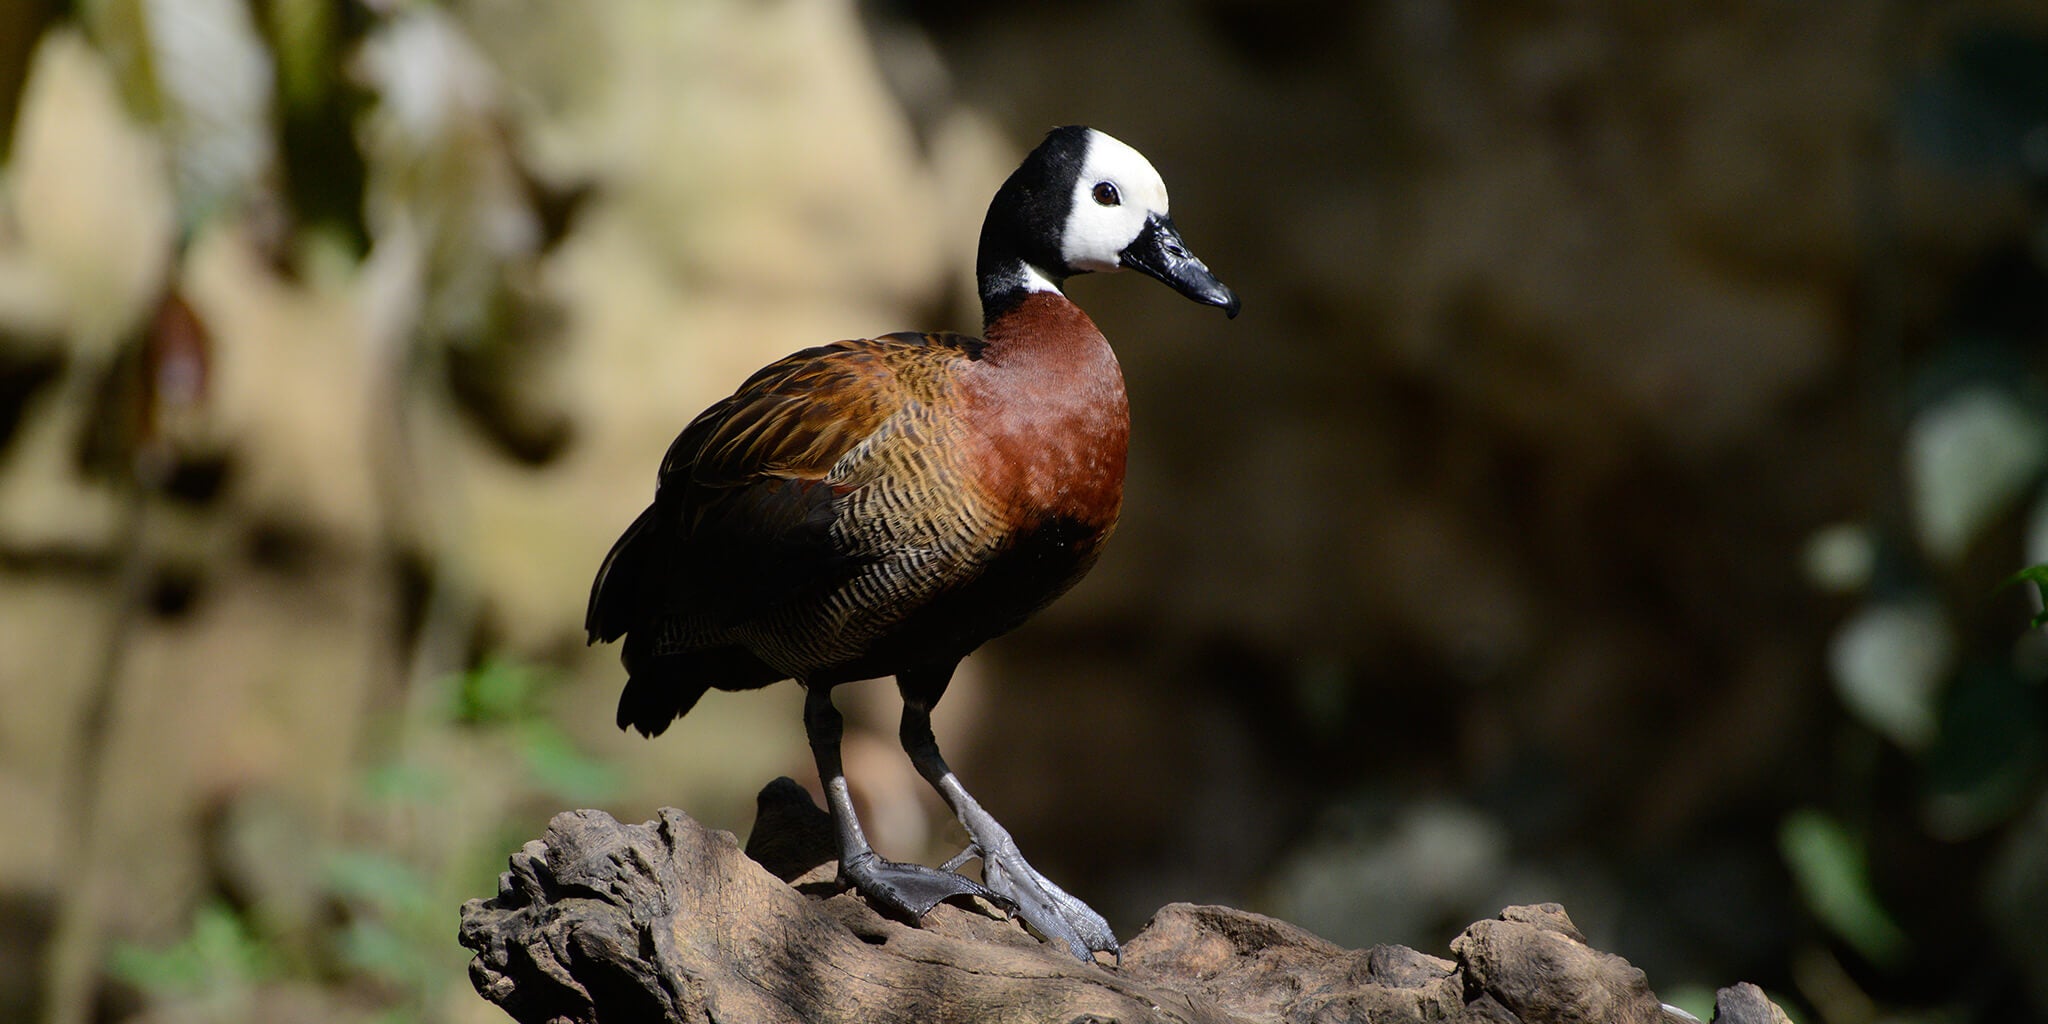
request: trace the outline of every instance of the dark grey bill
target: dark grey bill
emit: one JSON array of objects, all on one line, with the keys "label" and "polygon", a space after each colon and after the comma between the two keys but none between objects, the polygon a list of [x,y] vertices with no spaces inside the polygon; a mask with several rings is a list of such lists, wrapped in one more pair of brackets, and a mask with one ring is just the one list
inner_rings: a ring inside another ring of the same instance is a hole
[{"label": "dark grey bill", "polygon": [[1222,308],[1228,317],[1235,318],[1241,304],[1233,292],[1219,281],[1201,261],[1188,251],[1169,216],[1156,215],[1149,218],[1137,238],[1119,254],[1120,265],[1138,270],[1165,283],[1192,300]]}]

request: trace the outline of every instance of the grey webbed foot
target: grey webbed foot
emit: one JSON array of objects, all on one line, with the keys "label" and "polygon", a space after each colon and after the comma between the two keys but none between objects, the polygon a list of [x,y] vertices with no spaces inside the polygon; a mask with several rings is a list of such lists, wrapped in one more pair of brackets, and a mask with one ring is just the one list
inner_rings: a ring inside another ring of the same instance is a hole
[{"label": "grey webbed foot", "polygon": [[881,913],[915,926],[924,915],[945,900],[966,896],[982,898],[1007,911],[1015,908],[1013,901],[988,887],[949,871],[886,860],[871,852],[841,862],[840,877],[859,892]]},{"label": "grey webbed foot", "polygon": [[898,682],[905,699],[901,731],[903,746],[921,775],[942,795],[969,836],[970,847],[944,865],[949,872],[977,854],[984,860],[984,886],[1014,906],[1014,915],[1046,941],[1063,943],[1077,959],[1092,964],[1094,952],[1110,952],[1121,961],[1120,945],[1105,918],[1043,876],[1024,859],[1010,833],[974,800],[943,760],[931,730],[930,705],[944,689],[953,667],[950,663],[937,672],[899,672]]},{"label": "grey webbed foot", "polygon": [[1121,962],[1120,944],[1104,917],[1042,875],[1025,860],[1013,841],[998,825],[986,842],[979,838],[944,866],[949,871],[977,855],[983,859],[985,886],[996,893],[1030,929],[1046,940],[1064,943],[1072,955],[1083,961],[1093,962],[1093,952],[1110,952]]}]

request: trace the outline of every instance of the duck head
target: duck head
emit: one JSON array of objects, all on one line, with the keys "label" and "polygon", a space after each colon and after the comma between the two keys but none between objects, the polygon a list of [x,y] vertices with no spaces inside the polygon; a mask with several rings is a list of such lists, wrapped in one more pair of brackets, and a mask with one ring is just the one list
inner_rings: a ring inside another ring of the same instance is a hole
[{"label": "duck head", "polygon": [[1083,273],[1133,269],[1164,282],[1193,301],[1221,307],[1230,318],[1238,313],[1240,301],[1185,245],[1168,212],[1167,191],[1159,174],[1141,153],[1109,135],[1082,125],[1054,129],[998,190],[984,222],[977,267],[985,314],[990,319],[1031,291],[1057,291],[1066,278]]}]

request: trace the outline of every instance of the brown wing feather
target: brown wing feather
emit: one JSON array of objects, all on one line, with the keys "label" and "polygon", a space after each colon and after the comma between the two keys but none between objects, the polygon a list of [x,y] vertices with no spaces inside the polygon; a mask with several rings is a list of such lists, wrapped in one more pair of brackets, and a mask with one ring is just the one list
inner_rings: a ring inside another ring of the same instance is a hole
[{"label": "brown wing feather", "polygon": [[943,373],[942,363],[961,357],[967,338],[905,334],[833,343],[798,352],[757,371],[734,394],[704,411],[677,437],[664,460],[655,503],[618,542],[594,583],[586,624],[594,639],[607,640],[663,620],[715,607],[725,617],[741,616],[786,599],[801,588],[827,585],[852,567],[830,544],[834,489],[827,479],[836,463],[919,399],[920,385]]},{"label": "brown wing feather", "polygon": [[679,484],[718,488],[741,487],[765,477],[823,479],[833,464],[902,407],[905,396],[877,339],[836,343],[800,351],[757,372],[733,395],[703,412],[680,436],[663,462],[661,487]]}]

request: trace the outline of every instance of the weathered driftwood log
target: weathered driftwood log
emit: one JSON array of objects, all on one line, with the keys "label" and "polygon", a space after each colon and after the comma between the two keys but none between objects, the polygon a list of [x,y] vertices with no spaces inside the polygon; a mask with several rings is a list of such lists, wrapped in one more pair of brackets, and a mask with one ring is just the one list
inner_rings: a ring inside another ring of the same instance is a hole
[{"label": "weathered driftwood log", "polygon": [[[987,1022],[1248,1024],[1252,1022],[1660,1022],[1686,1019],[1662,1007],[1641,973],[1619,957],[1591,949],[1557,905],[1515,907],[1465,930],[1444,960],[1396,945],[1347,950],[1278,920],[1224,907],[1170,904],[1126,945],[1121,965],[1080,963],[990,908],[941,905],[918,928],[879,917],[858,896],[834,887],[830,821],[795,783],[780,779],[761,794],[761,813],[748,848],[672,809],[647,824],[626,825],[597,810],[557,815],[544,836],[513,855],[494,899],[469,901],[462,909],[461,942],[476,953],[470,972],[478,992],[524,1024],[583,1022],[860,1022]],[[1722,990],[1716,1021],[1763,1024],[1786,1019],[1753,985]]]}]

